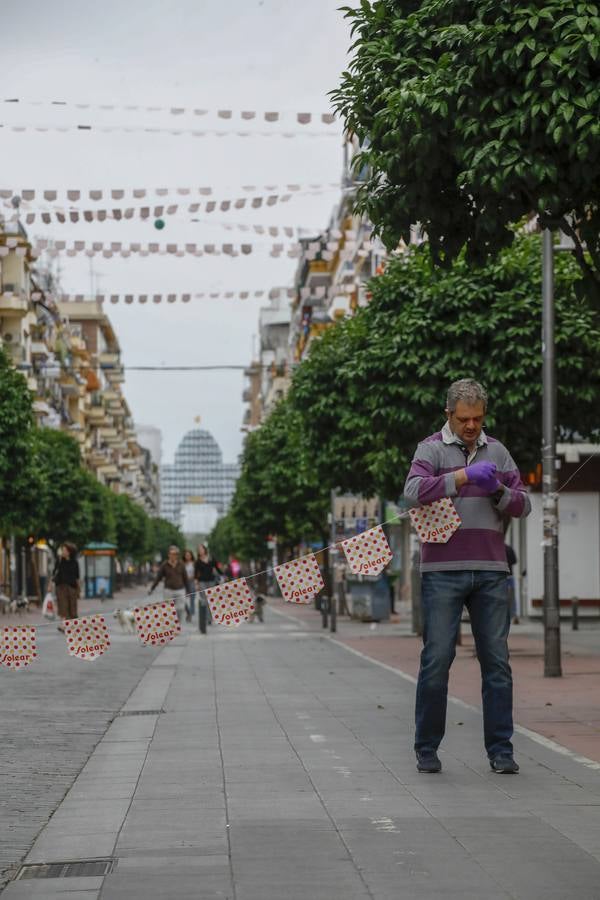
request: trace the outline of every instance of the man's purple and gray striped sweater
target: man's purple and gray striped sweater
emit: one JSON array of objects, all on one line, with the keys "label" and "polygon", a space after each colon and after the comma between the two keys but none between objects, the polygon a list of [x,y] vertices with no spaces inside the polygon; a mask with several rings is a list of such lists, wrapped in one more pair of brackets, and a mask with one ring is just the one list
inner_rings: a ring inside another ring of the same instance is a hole
[{"label": "man's purple and gray striped sweater", "polygon": [[413,506],[422,506],[444,497],[451,497],[461,520],[460,527],[445,544],[425,543],[421,544],[421,571],[468,570],[484,570],[509,571],[506,559],[503,521],[507,516],[519,518],[527,516],[531,509],[530,500],[511,455],[501,442],[483,433],[475,455],[469,458],[469,464],[486,460],[496,463],[498,479],[502,485],[502,496],[497,500],[473,484],[466,484],[457,491],[455,483],[454,472],[467,466],[463,445],[454,440],[448,442],[448,426],[441,432],[437,432],[418,444],[404,488],[404,497]]}]

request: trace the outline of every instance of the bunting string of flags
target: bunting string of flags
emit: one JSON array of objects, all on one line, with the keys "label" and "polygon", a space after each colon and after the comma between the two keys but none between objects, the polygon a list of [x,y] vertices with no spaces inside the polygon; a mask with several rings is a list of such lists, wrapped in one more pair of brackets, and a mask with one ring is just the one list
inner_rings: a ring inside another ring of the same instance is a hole
[{"label": "bunting string of flags", "polygon": [[[255,601],[248,582],[273,571],[283,598],[287,602],[309,604],[325,586],[319,565],[314,552],[269,569],[198,591],[193,591],[194,595],[205,593],[215,623],[230,627],[238,626],[249,619],[255,608]],[[340,545],[352,571],[366,575],[379,574],[393,558],[383,527],[411,515],[414,524],[422,515],[435,517],[437,502],[421,509],[402,511],[383,523],[347,539],[322,548],[327,551]],[[77,658],[89,661],[96,660],[110,648],[110,639],[104,616],[100,614],[91,614],[64,622],[68,654]],[[168,600],[161,603],[137,606],[133,610],[137,635],[144,645],[157,646],[166,645],[182,631],[174,600]],[[36,644],[36,626],[7,627],[3,628],[0,640],[0,664],[15,671],[26,667],[37,657]],[[53,627],[48,624],[37,627]]]},{"label": "bunting string of flags", "polygon": [[[95,202],[106,199],[119,200],[128,198],[141,199],[152,196],[166,197],[174,195],[183,196],[212,196],[214,192],[232,188],[218,188],[211,186],[193,187],[121,188],[99,189],[66,189],[62,190],[50,189],[24,189],[16,190],[8,188],[0,188],[0,199],[11,199],[15,197],[27,202],[33,201],[37,198],[50,203],[63,198],[71,204],[88,199]],[[339,190],[340,186],[339,182],[301,184],[303,183],[255,185],[241,185],[240,189],[248,194],[260,191],[271,193],[291,192],[289,193],[319,191],[328,189]]]},{"label": "bunting string of flags", "polygon": [[[334,288],[321,286],[311,288],[305,287],[299,288],[277,288],[253,290],[191,292],[187,293],[151,294],[96,294],[92,296],[84,294],[66,293],[55,295],[51,295],[54,300],[60,302],[72,302],[95,301],[101,304],[107,303],[116,304],[123,302],[127,304],[139,303],[144,304],[149,302],[158,303],[165,301],[172,304],[178,302],[188,303],[193,299],[238,299],[243,300],[251,298],[258,299],[262,298],[275,299],[282,297],[292,299],[297,296],[304,300],[331,298],[345,293],[353,294],[360,279],[355,278],[353,282],[335,286]],[[34,301],[39,301],[47,295],[40,291],[33,291],[30,298]],[[7,296],[6,292],[1,296]]]},{"label": "bunting string of flags", "polygon": [[35,100],[20,98],[5,98],[2,102],[8,105],[14,105],[69,109],[86,110],[158,113],[174,116],[192,115],[196,117],[213,116],[223,120],[231,120],[238,118],[242,121],[252,121],[257,119],[269,123],[274,123],[293,116],[298,124],[307,125],[315,121],[323,124],[332,125],[336,120],[335,114],[328,112],[315,113],[309,112],[240,110],[224,109],[209,110],[201,108],[174,106],[162,106],[139,104],[113,104],[82,103],[60,100]]},{"label": "bunting string of flags", "polygon": [[[109,243],[98,241],[89,242],[76,240],[68,244],[65,240],[38,239],[32,247],[34,256],[44,252],[53,257],[64,252],[68,257],[84,254],[90,257],[101,254],[107,259],[115,255],[128,256],[135,253],[145,257],[152,254],[181,256],[191,255],[196,256],[225,254],[231,256],[251,254],[255,248],[269,247],[272,255],[278,255],[285,251],[291,256],[297,256],[305,249],[307,259],[316,258],[318,253],[323,258],[332,258],[340,248],[340,241],[328,241],[325,250],[320,242],[310,242],[306,248],[300,241],[291,243],[275,242],[270,245],[264,244],[242,243],[238,245],[231,243],[216,244],[212,243],[198,244],[190,241],[184,244],[170,243],[162,245],[157,242],[151,242],[144,244],[138,242],[124,243],[120,241],[113,241]],[[367,253],[372,245],[370,239],[365,239],[359,245],[355,242],[346,242],[342,248],[348,255],[363,252]],[[25,251],[20,254],[25,256],[26,247],[11,248],[7,240],[6,245],[0,246],[0,256],[6,256],[11,249]]]},{"label": "bunting string of flags", "polygon": [[[219,209],[222,213],[234,209],[259,209],[264,205],[270,207],[280,203],[290,202],[292,194],[278,195],[260,196],[230,200],[198,202],[184,205],[176,204],[106,209],[73,209],[61,207],[38,209],[34,212],[28,211],[26,207],[22,213],[12,213],[8,220],[13,222],[23,218],[27,226],[39,222],[50,225],[53,221],[59,224],[85,222],[119,221],[137,218],[145,219],[176,215],[180,212],[197,213],[202,209],[207,214]],[[12,205],[5,202],[5,206]]]},{"label": "bunting string of flags", "polygon": [[[311,553],[262,571],[199,591],[194,591],[192,595],[205,594],[215,623],[227,626],[238,626],[249,619],[255,608],[255,601],[247,581],[274,571],[283,599],[289,603],[310,604],[325,586],[315,554]],[[409,516],[421,542],[446,542],[460,525],[461,521],[450,497],[420,507],[402,511],[384,522],[349,538],[323,548],[328,551],[340,545],[352,572],[362,575],[379,575],[393,558],[383,526]],[[173,640],[182,631],[174,599],[160,603],[135,607],[133,611],[137,635],[143,645],[162,646]],[[111,645],[104,615],[91,614],[64,622],[68,654],[91,662],[103,655]],[[8,626],[3,628],[0,640],[0,664],[15,671],[25,668],[37,657],[36,642],[36,626]]]},{"label": "bunting string of flags", "polygon": [[176,137],[185,136],[196,138],[217,137],[239,137],[243,138],[254,137],[267,138],[280,137],[286,139],[293,139],[298,137],[311,138],[329,138],[340,139],[340,134],[336,131],[285,131],[233,130],[174,128],[134,125],[72,124],[31,123],[25,124],[19,124],[4,122],[0,124],[0,129],[17,133],[26,133],[30,132],[41,133],[88,133],[92,132],[105,134],[118,133],[129,134],[133,133],[156,134],[162,134]]},{"label": "bunting string of flags", "polygon": [[[233,257],[252,254],[256,249],[268,249],[271,256],[280,256],[284,251],[291,259],[299,256],[303,246],[298,243],[286,244],[279,242],[268,244],[243,243],[239,244],[227,243],[217,244],[213,243],[197,244],[189,241],[184,244],[169,243],[165,245],[151,242],[146,244],[136,242],[126,243],[115,241],[109,243],[97,242],[74,241],[70,243],[60,240],[39,239],[32,248],[34,257],[46,252],[49,257],[56,257],[63,253],[69,257],[84,255],[90,257],[101,256],[108,259],[118,255],[125,258],[133,254],[145,257],[151,255],[171,255],[176,257],[214,255],[227,255]],[[7,255],[9,248],[4,248],[0,247],[0,256]],[[15,249],[27,250],[23,247]]]}]

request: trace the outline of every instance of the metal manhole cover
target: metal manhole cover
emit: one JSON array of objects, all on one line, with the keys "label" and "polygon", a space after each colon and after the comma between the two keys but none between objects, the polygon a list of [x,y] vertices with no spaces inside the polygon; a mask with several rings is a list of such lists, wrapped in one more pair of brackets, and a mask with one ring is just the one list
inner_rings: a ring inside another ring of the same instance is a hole
[{"label": "metal manhole cover", "polygon": [[33,879],[41,879],[75,877],[99,877],[107,875],[112,871],[115,861],[109,858],[101,859],[26,865],[21,868],[16,880]]},{"label": "metal manhole cover", "polygon": [[118,713],[119,717],[131,716],[146,715],[156,715],[163,714],[165,711],[162,709],[154,709],[152,710],[139,710],[123,711]]}]

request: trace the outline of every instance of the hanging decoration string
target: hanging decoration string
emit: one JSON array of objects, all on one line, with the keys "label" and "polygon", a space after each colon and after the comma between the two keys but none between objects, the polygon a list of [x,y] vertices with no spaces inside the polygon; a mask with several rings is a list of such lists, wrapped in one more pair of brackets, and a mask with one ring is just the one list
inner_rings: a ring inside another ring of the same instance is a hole
[{"label": "hanging decoration string", "polygon": [[38,198],[52,203],[60,197],[72,204],[87,198],[92,201],[100,201],[104,199],[121,200],[126,198],[141,199],[151,196],[167,197],[171,195],[190,196],[197,194],[201,196],[212,196],[214,192],[237,189],[249,193],[263,192],[272,193],[291,192],[289,193],[303,192],[310,193],[314,191],[340,190],[340,182],[328,182],[326,183],[313,183],[267,184],[262,186],[252,185],[231,186],[169,187],[141,188],[78,189],[69,188],[60,190],[52,189],[20,189],[4,188],[0,189],[0,199],[20,198],[28,203]]},{"label": "hanging decoration string", "polygon": [[268,138],[278,137],[287,139],[302,138],[328,138],[341,139],[341,134],[336,131],[246,131],[209,129],[201,130],[185,128],[176,129],[150,126],[73,124],[69,125],[41,124],[13,124],[4,122],[0,124],[0,129],[17,133],[90,133],[110,134],[115,133],[128,134],[137,133],[200,138],[215,137],[219,138],[228,137],[234,137],[247,138],[251,137]]},{"label": "hanging decoration string", "polygon": [[174,106],[162,106],[138,104],[117,104],[78,103],[73,101],[55,100],[34,100],[22,98],[7,98],[1,101],[5,104],[66,109],[133,112],[168,114],[172,116],[192,115],[196,117],[213,116],[223,120],[232,120],[237,117],[242,121],[252,121],[256,119],[269,123],[274,123],[286,118],[293,116],[298,124],[307,125],[313,122],[330,125],[336,123],[336,117],[333,113],[293,112],[288,110],[268,111],[219,109],[211,110],[201,108]]}]

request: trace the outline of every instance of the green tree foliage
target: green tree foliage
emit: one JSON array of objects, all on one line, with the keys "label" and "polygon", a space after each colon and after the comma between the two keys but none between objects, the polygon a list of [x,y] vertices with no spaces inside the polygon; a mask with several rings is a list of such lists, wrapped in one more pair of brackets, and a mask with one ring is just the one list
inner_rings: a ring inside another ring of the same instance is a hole
[{"label": "green tree foliage", "polygon": [[27,507],[21,501],[21,508],[29,530],[38,537],[46,538],[51,546],[56,547],[66,540],[72,541],[80,548],[90,540],[105,541],[114,541],[114,519],[112,511],[110,490],[98,483],[91,473],[82,468],[78,444],[72,437],[58,430],[42,428],[35,429],[32,435],[33,456],[30,477],[30,488],[33,494],[33,502],[28,502]]},{"label": "green tree foliage", "polygon": [[149,520],[144,510],[127,495],[123,494],[117,495],[113,494],[111,498],[112,502],[112,510],[115,521],[115,535],[119,555],[130,557],[136,562],[141,562],[145,560],[148,552],[149,532]]},{"label": "green tree foliage", "polygon": [[148,542],[149,556],[159,553],[162,559],[166,559],[169,546],[176,545],[182,552],[185,547],[185,539],[180,529],[167,520],[159,517],[153,517],[150,521],[150,526],[148,538]]},{"label": "green tree foliage", "polygon": [[[400,493],[417,442],[443,425],[446,390],[453,380],[471,376],[485,383],[491,399],[486,423],[490,433],[506,443],[523,471],[540,460],[541,433],[540,238],[521,238],[482,268],[474,270],[462,254],[450,270],[435,268],[425,247],[390,262],[385,274],[371,281],[372,301],[354,317],[330,329],[314,344],[308,359],[296,370],[289,399],[301,417],[316,476],[324,483],[369,495],[377,492],[393,498]],[[556,261],[556,306],[559,426],[565,441],[577,434],[586,439],[598,434],[598,398],[600,394],[600,336],[587,303],[575,295],[574,284],[581,274],[569,255],[559,254]]]},{"label": "green tree foliage", "polygon": [[28,388],[24,376],[13,369],[0,346],[0,529],[8,531],[22,531],[24,526],[21,508],[22,497],[30,495],[30,471],[32,451],[31,447],[33,422],[32,409],[32,395]]},{"label": "green tree foliage", "polygon": [[[242,551],[244,547],[244,537],[240,534],[233,516],[230,513],[219,519],[213,528],[207,540],[207,544],[211,555],[217,560],[221,562],[226,562],[230,554],[246,558]],[[250,554],[247,558],[251,558]]]},{"label": "green tree foliage", "polygon": [[326,518],[330,498],[329,489],[318,480],[307,445],[300,414],[284,399],[275,408],[259,430],[250,434],[245,445],[240,475],[229,515],[234,524],[236,549],[244,559],[262,559],[270,555],[266,543],[269,536],[276,536],[280,545],[291,547],[303,539],[321,538],[326,530]]},{"label": "green tree foliage", "polygon": [[[358,158],[358,167],[370,173],[359,197],[359,207],[367,212],[389,249],[408,239],[410,225],[420,221],[425,229],[434,261],[451,263],[465,247],[468,260],[479,264],[513,241],[513,223],[532,212],[539,213],[544,226],[563,229],[576,239],[575,255],[584,272],[587,292],[600,304],[600,11],[596,3],[544,0],[516,3],[511,0],[420,0],[362,0],[356,9],[346,8],[354,33],[353,58],[338,90],[333,92],[335,105],[365,148]],[[584,255],[579,239],[588,246]]]}]

